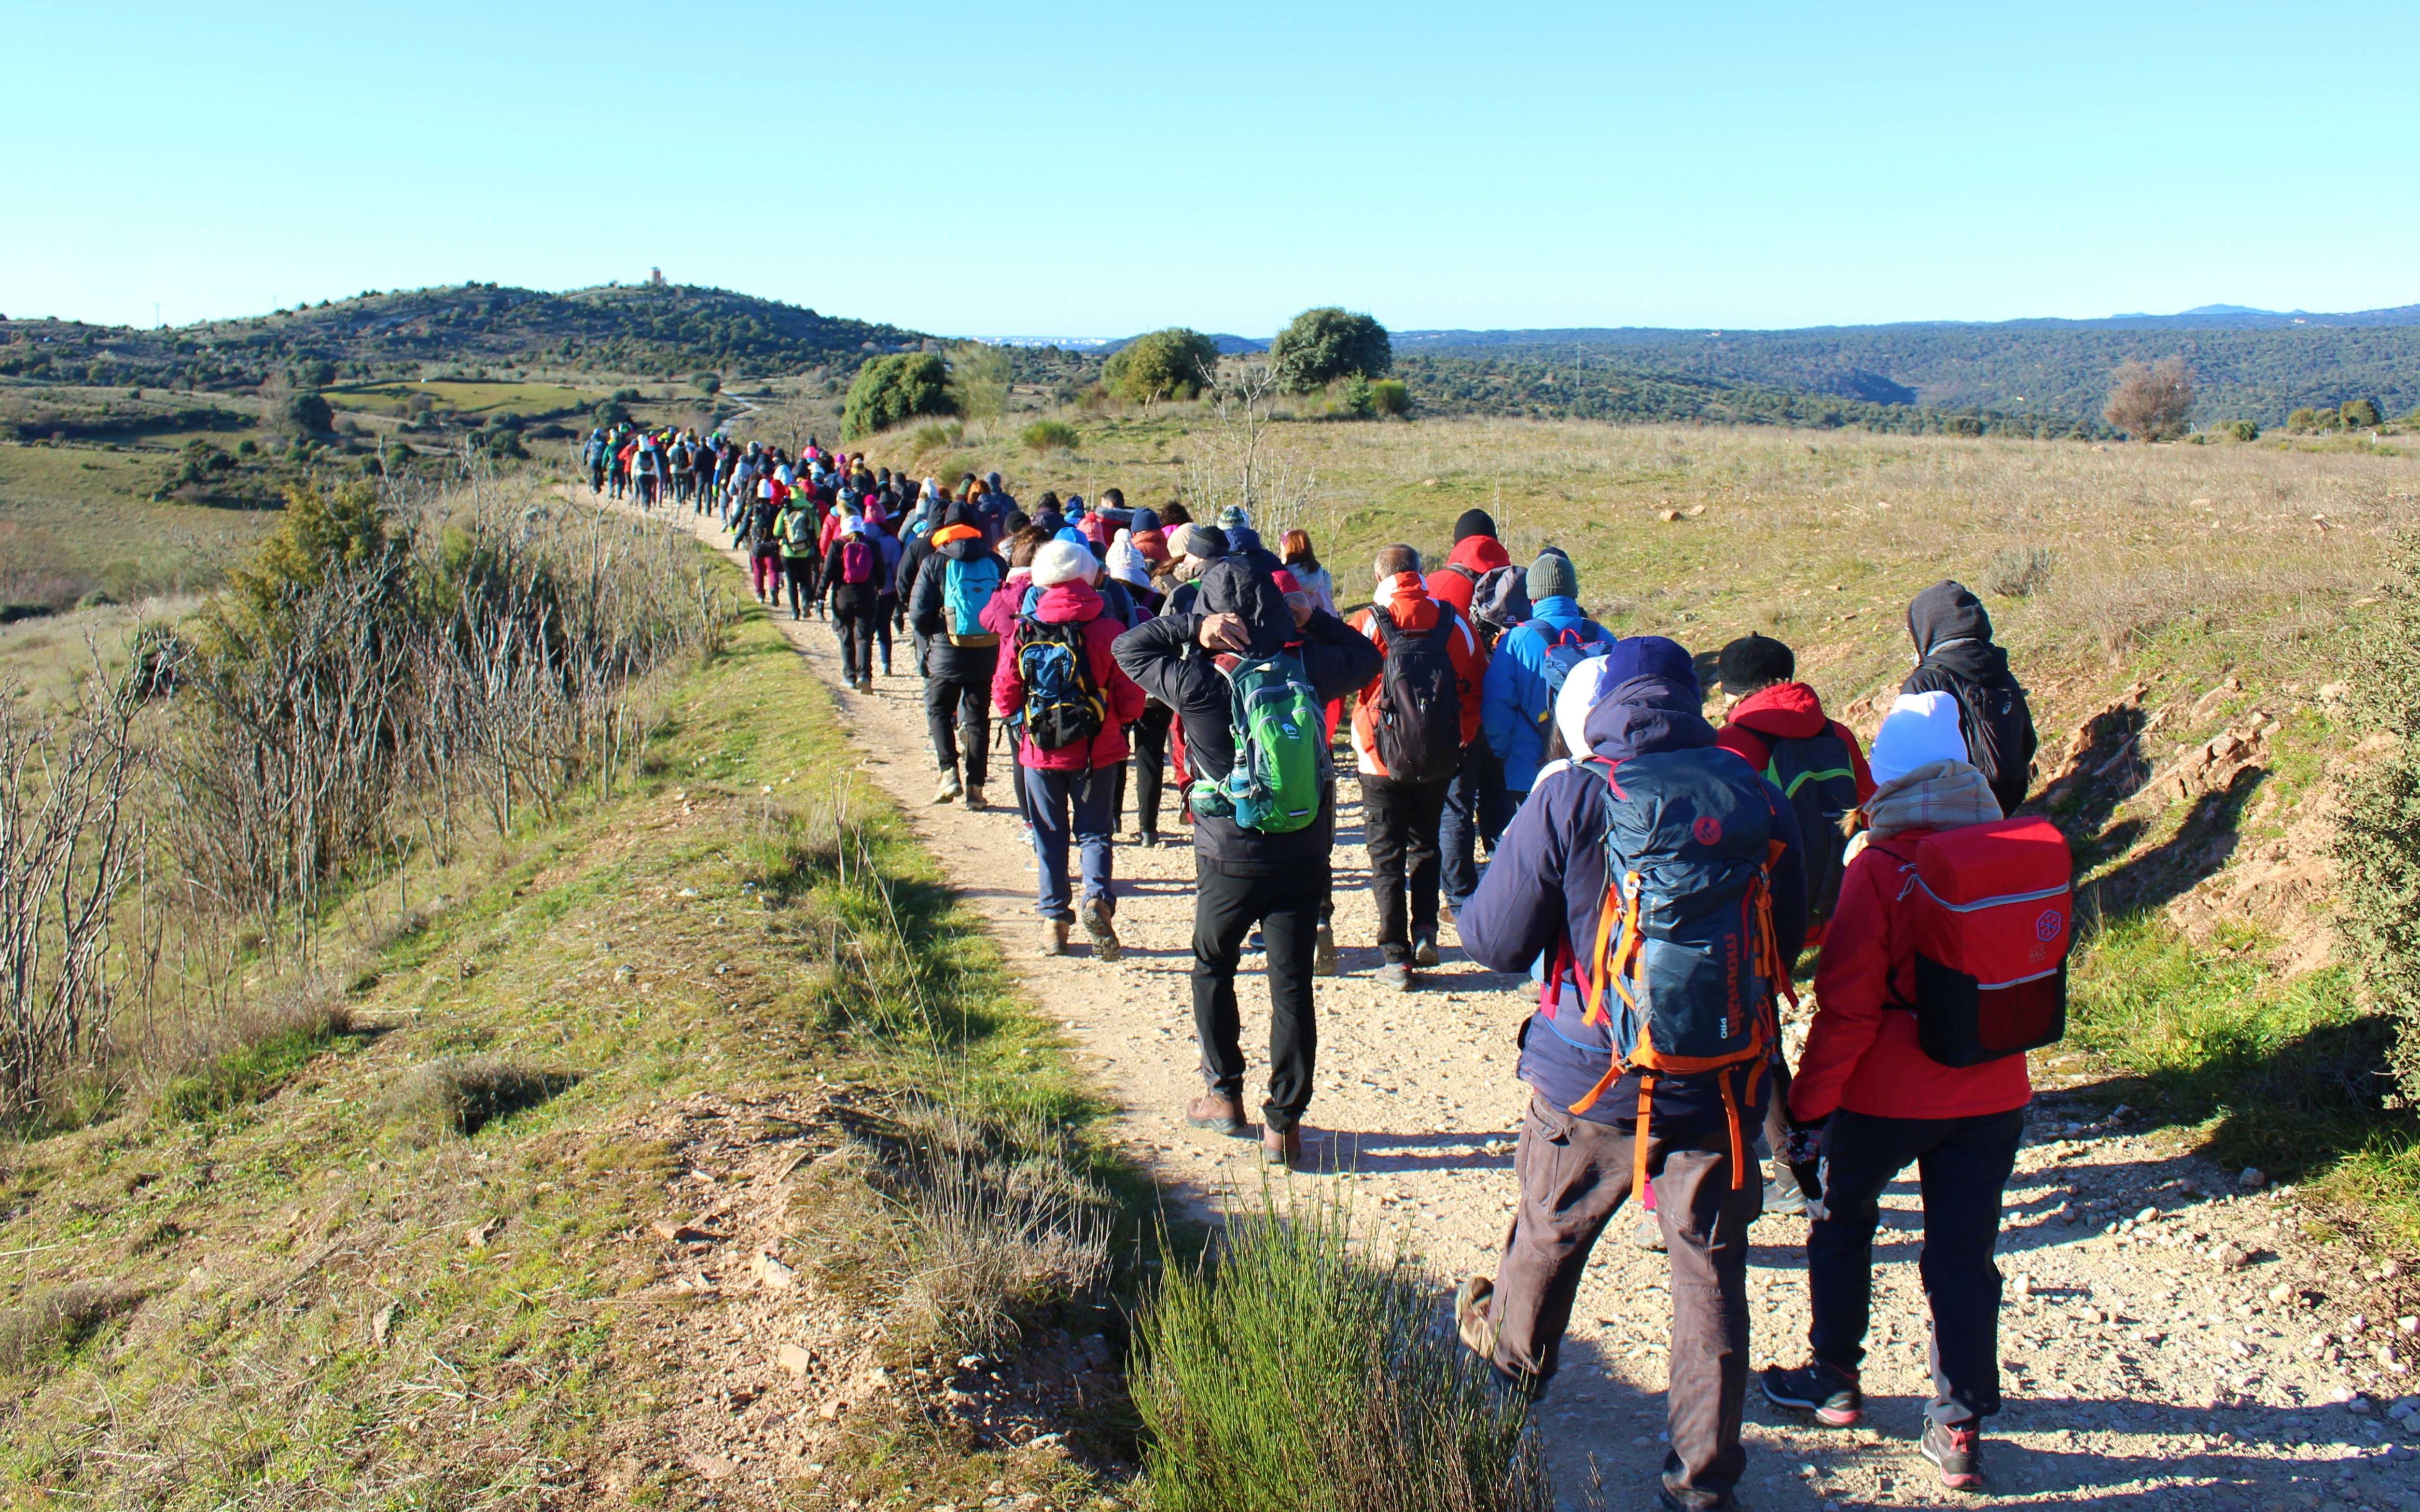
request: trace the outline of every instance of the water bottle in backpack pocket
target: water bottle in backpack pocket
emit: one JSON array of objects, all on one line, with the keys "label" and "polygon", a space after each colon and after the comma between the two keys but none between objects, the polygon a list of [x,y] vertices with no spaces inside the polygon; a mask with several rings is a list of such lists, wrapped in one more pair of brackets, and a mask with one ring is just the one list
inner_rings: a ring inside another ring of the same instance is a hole
[{"label": "water bottle in backpack pocket", "polygon": [[1085,625],[1080,622],[1047,623],[1027,615],[1019,620],[1016,655],[1017,671],[1026,690],[1021,714],[1028,738],[1039,748],[1057,749],[1093,741],[1106,721],[1106,704],[1092,674],[1085,641]]},{"label": "water bottle in backpack pocket", "polygon": [[1190,794],[1196,815],[1232,818],[1238,826],[1268,834],[1291,833],[1310,826],[1318,817],[1331,770],[1324,712],[1297,656],[1282,651],[1264,657],[1220,655],[1214,663],[1229,682],[1234,762],[1224,778],[1197,778]]},{"label": "water bottle in backpack pocket", "polygon": [[1927,1057],[1947,1067],[1970,1067],[2055,1043],[2063,1037],[2068,961],[2072,935],[2072,859],[2064,835],[2046,819],[2028,817],[1962,826],[1916,840],[1873,841],[1871,845],[1901,862],[1903,887],[1916,905],[1914,1002],[1891,1005],[1916,1012],[1918,1044]]}]

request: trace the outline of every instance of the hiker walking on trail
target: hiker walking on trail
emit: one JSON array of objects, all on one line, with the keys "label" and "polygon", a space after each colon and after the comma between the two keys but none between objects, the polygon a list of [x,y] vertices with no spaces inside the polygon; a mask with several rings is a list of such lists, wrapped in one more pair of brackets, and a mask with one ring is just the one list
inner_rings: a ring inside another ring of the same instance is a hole
[{"label": "hiker walking on trail", "polygon": [[[1524,571],[1514,566],[1495,533],[1497,526],[1487,512],[1473,508],[1457,518],[1452,547],[1443,566],[1428,574],[1424,583],[1431,597],[1452,607],[1470,626],[1490,656],[1503,634],[1532,617]],[[1447,906],[1458,913],[1479,883],[1478,847],[1482,842],[1492,851],[1515,806],[1505,794],[1501,760],[1485,739],[1467,742],[1448,795],[1440,827],[1441,884]]]},{"label": "hiker walking on trail", "polygon": [[816,603],[817,532],[814,513],[807,495],[792,491],[784,501],[777,517],[776,530],[793,621],[804,619],[808,607]]},{"label": "hiker walking on trail", "polygon": [[1652,1182],[1671,1261],[1668,1427],[1660,1504],[1674,1509],[1730,1509],[1745,1460],[1740,1432],[1747,1376],[1746,1237],[1762,1192],[1745,1152],[1768,1089],[1765,1072],[1777,1029],[1774,1002],[1802,939],[1805,903],[1800,838],[1780,793],[1715,743],[1688,652],[1663,637],[1639,637],[1612,649],[1583,729],[1588,748],[1536,784],[1459,923],[1466,952],[1495,971],[1525,971],[1543,957],[1547,964],[1537,1008],[1522,1029],[1519,1076],[1532,1090],[1514,1157],[1519,1199],[1496,1275],[1466,1279],[1454,1300],[1459,1335],[1517,1388],[1534,1396],[1549,1388],[1587,1259],[1607,1223],[1635,1191]]},{"label": "hiker walking on trail", "polygon": [[[1031,574],[1039,599],[1017,618],[996,665],[991,690],[997,712],[1019,717],[1018,772],[1037,861],[1042,953],[1064,954],[1070,925],[1080,920],[1098,959],[1114,964],[1122,951],[1114,928],[1111,845],[1117,777],[1128,754],[1124,728],[1142,711],[1143,691],[1116,663],[1110,648],[1126,626],[1108,615],[1094,583],[1101,569],[1083,546],[1054,539],[1034,551]],[[1079,852],[1083,899],[1078,912],[1067,863],[1071,840]]]},{"label": "hiker walking on trail", "polygon": [[845,512],[825,556],[821,573],[840,644],[845,684],[859,692],[871,692],[876,619],[879,611],[880,555],[860,516]]},{"label": "hiker walking on trail", "polygon": [[869,538],[876,549],[879,560],[876,565],[876,611],[875,617],[875,636],[881,674],[886,678],[892,675],[892,626],[902,612],[896,586],[898,569],[904,554],[904,547],[877,508],[867,516]]},{"label": "hiker walking on trail", "polygon": [[1376,646],[1301,596],[1297,612],[1268,575],[1247,561],[1229,559],[1222,532],[1195,524],[1181,532],[1183,554],[1206,563],[1192,608],[1148,621],[1117,640],[1116,659],[1137,683],[1177,713],[1195,781],[1191,789],[1197,882],[1192,997],[1206,1092],[1185,1109],[1190,1124],[1235,1135],[1247,1133],[1242,1097],[1246,1072],[1234,980],[1245,937],[1256,923],[1264,934],[1271,1009],[1269,1091],[1263,1107],[1262,1146],[1267,1158],[1292,1166],[1302,1159],[1301,1120],[1311,1096],[1317,1045],[1312,987],[1315,944],[1328,886],[1334,823],[1333,784],[1321,710],[1325,703],[1368,683],[1383,663]]},{"label": "hiker walking on trail", "polygon": [[930,564],[915,576],[907,612],[925,681],[924,706],[930,741],[942,776],[933,802],[940,805],[963,799],[969,810],[983,810],[990,736],[989,701],[1002,637],[983,623],[983,614],[1007,576],[1006,564],[988,548],[967,505],[951,504],[928,543]]},{"label": "hiker walking on trail", "polygon": [[1547,548],[1526,573],[1526,590],[1534,616],[1500,638],[1491,655],[1482,699],[1482,725],[1488,744],[1502,765],[1501,786],[1515,807],[1529,791],[1544,756],[1555,696],[1577,661],[1605,654],[1615,641],[1611,633],[1583,613],[1577,602],[1577,574],[1570,559],[1558,549]]},{"label": "hiker walking on trail", "polygon": [[1874,1242],[1882,1191],[1911,1163],[1918,1167],[1924,1223],[1919,1270],[1931,1312],[1932,1390],[1917,1448],[1952,1489],[1981,1487],[1980,1422],[2001,1408],[1996,1325],[2002,1277],[1992,1257],[2031,1091],[2024,1051],[2055,1041],[2064,1020],[2064,964],[2072,932],[2071,859],[2062,835],[2045,819],[2006,820],[1984,775],[1968,761],[1958,700],[1944,690],[1900,696],[1875,738],[1870,769],[1879,785],[1867,800],[1817,967],[1817,1011],[1789,1097],[1792,1163],[1816,1197],[1807,1247],[1811,1319],[1808,1365],[1763,1371],[1764,1396],[1835,1427],[1857,1423],[1864,1410],[1859,1376],[1869,1316]]},{"label": "hiker walking on trail", "polygon": [[1382,669],[1357,698],[1353,731],[1382,959],[1375,980],[1382,988],[1408,992],[1415,984],[1414,969],[1438,966],[1439,827],[1447,795],[1466,744],[1478,737],[1485,658],[1471,629],[1450,608],[1430,597],[1421,579],[1418,552],[1399,544],[1377,554],[1373,602],[1352,624],[1383,653]]},{"label": "hiker walking on trail", "polygon": [[2011,672],[2005,650],[1993,643],[1991,619],[1978,596],[1955,580],[1946,579],[1920,592],[1911,603],[1907,622],[1917,663],[1901,686],[1902,694],[1941,691],[1954,695],[1960,708],[1962,732],[1973,765],[1982,772],[2004,812],[2013,812],[2027,795],[2038,739],[2025,691]]},{"label": "hiker walking on trail", "polygon": [[749,553],[752,587],[760,605],[777,603],[782,579],[779,522],[787,493],[768,478],[760,481],[757,496],[742,513],[735,535],[734,548],[745,547]]},{"label": "hiker walking on trail", "polygon": [[[1805,845],[1808,914],[1805,949],[1818,949],[1838,897],[1848,839],[1843,828],[1876,786],[1857,738],[1846,726],[1828,717],[1814,688],[1795,679],[1794,654],[1785,643],[1753,633],[1724,645],[1716,660],[1720,689],[1730,703],[1716,743],[1739,755],[1777,787],[1792,807]],[[1800,1215],[1806,1208],[1798,1184],[1779,1164],[1786,1134],[1785,1102],[1791,1084],[1787,1062],[1776,1056],[1773,1069],[1775,1083],[1764,1127],[1766,1146],[1776,1164],[1763,1205],[1768,1215]]]}]

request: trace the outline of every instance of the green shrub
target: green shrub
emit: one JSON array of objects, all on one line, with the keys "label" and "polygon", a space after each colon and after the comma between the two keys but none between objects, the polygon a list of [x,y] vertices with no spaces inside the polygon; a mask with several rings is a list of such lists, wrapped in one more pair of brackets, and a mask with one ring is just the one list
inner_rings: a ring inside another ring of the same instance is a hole
[{"label": "green shrub", "polygon": [[2246,419],[2239,419],[2228,423],[2222,428],[2239,441],[2248,442],[2257,440],[2261,433],[2261,427],[2257,422]]},{"label": "green shrub", "polygon": [[1376,378],[1387,374],[1392,367],[1391,345],[1387,331],[1370,316],[1322,306],[1299,314],[1276,338],[1270,352],[1281,385],[1291,393],[1308,393],[1349,377]]},{"label": "green shrub", "polygon": [[2392,735],[2396,743],[2368,765],[2351,768],[2340,779],[2342,810],[2334,847],[2339,869],[2336,924],[2348,964],[2366,997],[2395,1019],[2397,1032],[2393,1072],[2406,1103],[2420,1103],[2420,532],[2398,535],[2388,558],[2393,574],[2363,634],[2346,638],[2357,717],[2364,727]]},{"label": "green shrub", "polygon": [[1063,422],[1053,420],[1041,420],[1026,425],[1020,433],[1020,441],[1025,448],[1035,453],[1045,453],[1056,450],[1073,450],[1080,438],[1075,427]]},{"label": "green shrub", "polygon": [[875,359],[861,367],[848,389],[843,407],[843,438],[852,439],[891,427],[921,415],[955,413],[956,405],[948,389],[948,368],[939,356],[931,352],[897,353]]},{"label": "green shrub", "polygon": [[1408,385],[1401,379],[1382,378],[1368,385],[1372,407],[1376,414],[1391,418],[1406,418],[1411,411],[1412,400]]},{"label": "green shrub", "polygon": [[1520,1406],[1495,1388],[1492,1368],[1436,1325],[1435,1298],[1404,1254],[1376,1259],[1356,1252],[1345,1210],[1314,1198],[1284,1213],[1266,1194],[1260,1210],[1232,1219],[1215,1254],[1197,1266],[1174,1265],[1138,1319],[1132,1396],[1149,1438],[1144,1456],[1153,1504],[1164,1512],[1544,1512],[1556,1504]]},{"label": "green shrub", "polygon": [[318,392],[305,390],[288,393],[272,405],[268,417],[271,427],[282,433],[301,437],[325,436],[334,429],[334,412],[327,399]]},{"label": "green shrub", "polygon": [[2348,428],[2373,428],[2382,424],[2381,409],[2374,399],[2363,398],[2347,402],[2340,407],[2339,413],[2342,424]]},{"label": "green shrub", "polygon": [[700,371],[692,375],[690,381],[692,386],[705,393],[711,394],[718,393],[722,384],[719,374],[712,371]]},{"label": "green shrub", "polygon": [[1148,407],[1165,399],[1190,399],[1215,379],[1219,353],[1212,339],[1187,328],[1171,327],[1139,336],[1110,355],[1102,368],[1102,382],[1120,398]]},{"label": "green shrub", "polygon": [[592,416],[597,425],[608,427],[623,424],[630,420],[630,414],[626,402],[618,398],[609,398],[596,405]]}]

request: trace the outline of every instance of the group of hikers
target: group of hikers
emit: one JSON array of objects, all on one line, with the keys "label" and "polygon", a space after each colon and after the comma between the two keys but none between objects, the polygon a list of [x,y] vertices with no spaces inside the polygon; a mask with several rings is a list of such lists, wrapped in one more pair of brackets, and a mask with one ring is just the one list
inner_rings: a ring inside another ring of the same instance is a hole
[{"label": "group of hikers", "polygon": [[[1664,1505],[1693,1510],[1733,1506],[1748,1369],[1747,1227],[1767,1210],[1805,1212],[1812,1325],[1807,1364],[1761,1373],[1764,1396],[1833,1426],[1856,1423],[1880,1195],[1902,1168],[1918,1166],[1926,1222],[1921,1271],[1934,1318],[1933,1388],[1919,1448],[1951,1488],[1980,1486],[1979,1422],[1999,1410],[1994,1238],[2030,1093],[2024,1054],[2062,1031],[2071,861],[2055,826],[2014,813],[2027,793],[2036,736],[2024,696],[1977,596],[1953,580],[1924,589],[1906,617],[1916,662],[1869,748],[1826,710],[1781,641],[1750,633],[1701,661],[1668,638],[1616,635],[1583,611],[1577,565],[1553,546],[1517,566],[1484,510],[1465,512],[1434,569],[1407,544],[1378,550],[1357,611],[1300,530],[1269,550],[1240,506],[1195,521],[1183,503],[1130,509],[1118,490],[1020,505],[998,474],[915,481],[810,443],[799,458],[713,440],[715,493],[762,602],[832,619],[850,687],[869,689],[875,644],[889,675],[892,631],[910,636],[939,783],[933,801],[985,809],[995,717],[1014,748],[1014,808],[1036,856],[1041,951],[1063,955],[1078,927],[1100,962],[1120,959],[1113,847],[1132,791],[1132,843],[1159,845],[1169,783],[1195,851],[1192,1001],[1204,1091],[1182,1111],[1194,1127],[1249,1138],[1236,974],[1250,948],[1264,955],[1272,1019],[1258,1138],[1272,1164],[1298,1165],[1316,1069],[1315,979],[1339,971],[1332,913],[1338,729],[1347,727],[1377,916],[1378,987],[1416,991],[1450,921],[1473,962],[1534,981],[1537,1003],[1516,1037],[1530,1099],[1513,1158],[1519,1199],[1496,1273],[1464,1281],[1453,1303],[1460,1338],[1526,1398],[1547,1389],[1591,1247],[1634,1192],[1653,1216],[1641,1242],[1670,1256],[1672,1322]],[[1816,1007],[1794,1073],[1782,1050],[1777,1002],[1808,957]]]}]

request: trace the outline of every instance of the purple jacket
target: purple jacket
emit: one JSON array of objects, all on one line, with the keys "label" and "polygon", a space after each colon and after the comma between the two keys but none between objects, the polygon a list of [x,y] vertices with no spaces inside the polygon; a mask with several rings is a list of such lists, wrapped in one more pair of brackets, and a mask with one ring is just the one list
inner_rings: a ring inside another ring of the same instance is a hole
[{"label": "purple jacket", "polygon": [[[1604,779],[1592,769],[1575,767],[1549,775],[1533,788],[1494,852],[1480,888],[1456,921],[1464,949],[1494,971],[1526,972],[1569,940],[1580,983],[1561,989],[1568,998],[1584,997],[1590,953],[1607,880],[1604,837],[1607,791]],[[1607,679],[1626,673],[1588,715],[1585,731],[1594,754],[1618,762],[1638,755],[1703,748],[1714,761],[1740,759],[1714,745],[1715,733],[1699,713],[1702,700],[1684,651],[1654,637],[1621,641]],[[1540,1093],[1565,1109],[1586,1097],[1612,1063],[1607,1049],[1575,1042],[1556,1031],[1554,1018],[1541,1010],[1524,1026],[1519,1076]],[[1793,811],[1779,791],[1765,783],[1773,834],[1786,848],[1771,872],[1775,933],[1782,960],[1794,960],[1803,943],[1807,907],[1802,842]],[[1678,1134],[1728,1126],[1714,1075],[1659,1077],[1652,1114],[1656,1131]],[[1628,1124],[1637,1119],[1637,1090],[1636,1074],[1620,1079],[1583,1115],[1593,1122]],[[1769,1078],[1759,1078],[1759,1103],[1741,1108],[1744,1119],[1759,1118]]]}]

